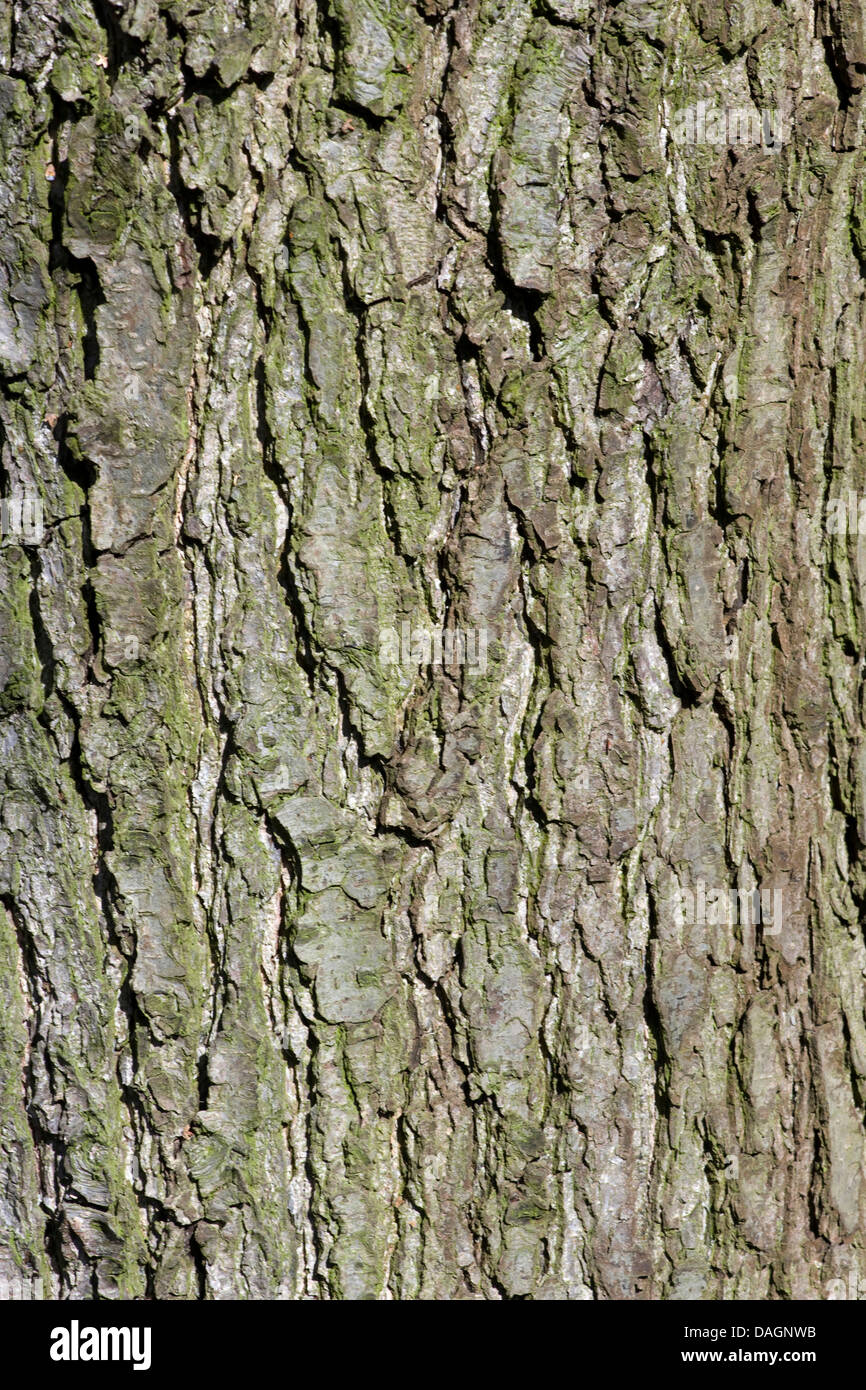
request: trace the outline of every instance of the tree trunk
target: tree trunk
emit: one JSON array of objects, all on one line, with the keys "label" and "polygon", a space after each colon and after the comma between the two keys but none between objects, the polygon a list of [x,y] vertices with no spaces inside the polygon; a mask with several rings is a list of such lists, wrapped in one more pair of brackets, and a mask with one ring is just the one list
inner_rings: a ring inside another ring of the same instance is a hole
[{"label": "tree trunk", "polygon": [[864,599],[866,184],[862,106],[866,13],[859,5],[743,4],[567,0],[172,0],[6,0],[2,7],[0,305],[3,537],[0,559],[0,1277],[60,1297],[399,1299],[818,1298],[865,1288],[866,1157]]}]

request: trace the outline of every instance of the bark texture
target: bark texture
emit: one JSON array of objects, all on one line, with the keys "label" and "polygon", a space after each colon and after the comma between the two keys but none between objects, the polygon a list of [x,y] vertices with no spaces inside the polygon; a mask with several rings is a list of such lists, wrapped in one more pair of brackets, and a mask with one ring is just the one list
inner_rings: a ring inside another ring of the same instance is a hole
[{"label": "bark texture", "polygon": [[[4,0],[0,8],[0,346],[3,496],[42,500],[44,537],[4,535],[0,570],[0,1273],[65,1297],[396,1299],[820,1298],[831,1280],[866,1288],[866,1178],[864,537],[827,526],[828,502],[865,492],[866,10],[861,3],[532,0]],[[676,115],[702,101],[727,110],[780,113],[786,137],[774,146],[673,139]],[[702,885],[782,891],[782,921],[708,920],[683,908]],[[486,633],[487,660],[384,660],[383,633]]]}]

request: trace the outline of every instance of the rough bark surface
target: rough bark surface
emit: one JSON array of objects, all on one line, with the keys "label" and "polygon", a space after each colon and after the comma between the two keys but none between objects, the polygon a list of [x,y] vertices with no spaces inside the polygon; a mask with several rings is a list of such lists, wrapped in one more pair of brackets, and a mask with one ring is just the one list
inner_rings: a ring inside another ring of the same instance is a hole
[{"label": "rough bark surface", "polygon": [[[0,575],[0,1274],[63,1297],[411,1299],[820,1298],[832,1279],[866,1278],[866,1178],[864,538],[827,528],[828,501],[865,491],[866,9],[856,3],[536,0],[5,0],[0,9],[0,328],[2,495],[42,499],[44,538],[3,536]],[[702,100],[728,109],[781,112],[787,137],[776,147],[674,141],[675,115]],[[682,906],[701,884],[782,890],[785,913],[774,925],[692,919]],[[382,634],[410,629],[487,634],[487,661],[383,661]]]}]

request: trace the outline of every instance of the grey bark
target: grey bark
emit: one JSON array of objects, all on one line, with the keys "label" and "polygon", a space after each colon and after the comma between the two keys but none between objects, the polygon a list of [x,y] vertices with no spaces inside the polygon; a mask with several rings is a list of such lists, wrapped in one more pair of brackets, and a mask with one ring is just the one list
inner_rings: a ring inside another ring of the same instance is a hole
[{"label": "grey bark", "polygon": [[[399,1299],[815,1298],[864,1288],[866,742],[864,738],[864,550],[857,511],[864,481],[864,11],[860,4],[619,2],[576,0],[210,0],[5,0],[0,7],[0,359],[4,524],[0,573],[0,1276],[64,1297]],[[701,101],[726,115],[723,139],[697,123]]]}]

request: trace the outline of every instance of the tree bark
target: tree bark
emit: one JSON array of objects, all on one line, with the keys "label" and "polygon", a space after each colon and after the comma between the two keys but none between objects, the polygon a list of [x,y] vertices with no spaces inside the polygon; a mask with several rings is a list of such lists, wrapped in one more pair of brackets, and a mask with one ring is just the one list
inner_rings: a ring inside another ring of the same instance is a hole
[{"label": "tree bark", "polygon": [[417,0],[3,0],[0,36],[0,346],[4,528],[0,573],[0,1276],[61,1297],[400,1299],[816,1298],[865,1287],[866,1154],[864,601],[866,245],[863,6],[643,0]]}]

